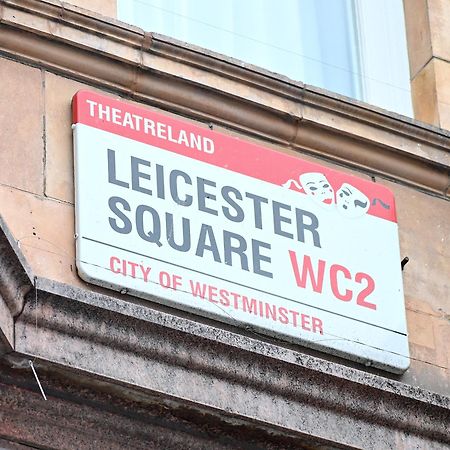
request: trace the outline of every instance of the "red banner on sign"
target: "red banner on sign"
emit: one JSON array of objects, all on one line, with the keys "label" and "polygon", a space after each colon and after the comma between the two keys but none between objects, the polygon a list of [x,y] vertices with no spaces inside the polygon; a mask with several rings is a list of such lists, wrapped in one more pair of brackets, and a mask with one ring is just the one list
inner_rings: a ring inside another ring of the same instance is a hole
[{"label": "red banner on sign", "polygon": [[337,205],[341,212],[350,218],[355,218],[365,213],[391,221],[396,222],[396,214],[393,194],[384,186],[267,148],[178,119],[96,93],[87,91],[80,91],[74,96],[73,107],[73,121],[112,133],[235,172],[298,191],[300,195],[308,195],[316,202],[325,206]]}]

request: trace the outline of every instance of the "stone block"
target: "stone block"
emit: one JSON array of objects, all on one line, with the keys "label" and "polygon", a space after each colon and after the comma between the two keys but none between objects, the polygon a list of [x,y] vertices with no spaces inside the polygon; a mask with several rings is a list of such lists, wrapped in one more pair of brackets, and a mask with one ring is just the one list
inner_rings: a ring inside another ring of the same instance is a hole
[{"label": "stone block", "polygon": [[[436,83],[437,103],[439,115],[439,127],[450,130],[450,61],[444,61],[436,58],[433,60],[435,68]],[[450,37],[450,30],[448,33]]]},{"label": "stone block", "polygon": [[450,344],[449,346],[450,338],[450,314],[449,312],[443,313],[442,317],[438,319],[434,319],[434,323],[436,344],[436,349],[438,353],[439,361],[440,365],[450,371]]},{"label": "stone block", "polygon": [[418,364],[427,364],[434,367],[439,373],[443,370],[448,370],[448,354],[449,354],[447,342],[450,336],[450,324],[448,320],[442,317],[437,317],[422,313],[415,312],[407,310],[408,331],[411,357],[413,361],[410,370],[414,371],[414,367]]},{"label": "stone block", "polygon": [[431,39],[433,52],[433,56],[441,59],[450,62],[450,2],[447,0],[428,0],[428,14],[430,23]]},{"label": "stone block", "polygon": [[401,377],[400,381],[410,385],[419,387],[439,394],[448,396],[450,389],[450,374],[448,368],[438,367],[437,365],[424,362],[419,358],[415,358],[415,350],[411,348],[412,358],[410,369]]},{"label": "stone block", "polygon": [[409,338],[410,343],[416,344],[434,350],[436,345],[435,340],[433,324],[433,317],[423,313],[419,313],[408,310],[407,313],[408,330]]},{"label": "stone block", "polygon": [[433,59],[427,64],[425,65],[413,79],[411,83],[411,88],[413,104],[414,115],[417,120],[437,126],[439,126],[439,112],[436,88],[436,80],[435,69]]},{"label": "stone block", "polygon": [[415,118],[419,120],[439,127],[445,129],[450,129],[450,63],[436,58],[433,58],[417,75],[413,80],[411,85],[412,89],[413,103]]},{"label": "stone block", "polygon": [[411,299],[416,308],[428,314],[441,315],[441,311],[449,311],[450,286],[449,282],[450,264],[450,247],[448,241],[450,234],[450,206],[448,201],[423,193],[411,188],[387,181],[377,177],[377,182],[385,185],[393,191],[395,196],[400,240],[400,254],[401,258],[408,256],[409,260],[403,271],[405,299]]},{"label": "stone block", "polygon": [[449,62],[450,60],[450,34],[448,31],[450,28],[450,3],[446,0],[404,0],[405,21],[407,37],[411,77],[413,79],[432,58],[437,58]]},{"label": "stone block", "polygon": [[97,13],[107,17],[116,18],[117,14],[116,0],[70,0],[68,3]]},{"label": "stone block", "polygon": [[45,73],[45,105],[46,115],[45,119],[46,129],[46,165],[45,169],[46,181],[46,187],[45,194],[50,197],[72,203],[74,203],[74,177],[73,154],[73,142],[71,125],[72,123],[72,116],[71,101],[73,96],[78,90],[85,89],[93,89],[88,86],[78,82],[49,73]]},{"label": "stone block", "polygon": [[43,194],[43,161],[44,157],[42,79],[40,70],[0,57],[0,78],[2,86],[0,100],[0,183],[38,194]]},{"label": "stone block", "polygon": [[0,196],[2,200],[0,212],[10,231],[16,241],[32,271],[35,275],[74,285],[84,285],[76,274],[75,259],[74,218],[74,209],[72,205],[40,197],[11,188],[0,185]]},{"label": "stone block", "polygon": [[408,51],[411,79],[413,79],[432,57],[433,50],[431,40],[430,26],[428,12],[428,4],[427,0],[403,0],[406,32],[407,37]]}]

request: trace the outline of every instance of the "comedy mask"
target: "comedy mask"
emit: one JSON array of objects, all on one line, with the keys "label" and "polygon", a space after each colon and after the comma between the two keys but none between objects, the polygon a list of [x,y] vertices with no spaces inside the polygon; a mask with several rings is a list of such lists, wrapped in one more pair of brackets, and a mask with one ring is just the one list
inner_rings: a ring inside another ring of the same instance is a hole
[{"label": "comedy mask", "polygon": [[299,179],[305,193],[317,203],[322,206],[326,207],[330,205],[334,204],[334,191],[331,185],[323,174],[314,172],[306,173],[299,176]]}]

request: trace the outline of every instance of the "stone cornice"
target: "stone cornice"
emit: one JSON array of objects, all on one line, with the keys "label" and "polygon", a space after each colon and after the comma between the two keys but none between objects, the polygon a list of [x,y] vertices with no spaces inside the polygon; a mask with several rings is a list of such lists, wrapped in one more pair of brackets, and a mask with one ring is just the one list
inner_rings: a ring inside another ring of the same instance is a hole
[{"label": "stone cornice", "polygon": [[33,283],[31,282],[34,278],[17,244],[14,240],[0,215],[0,355],[9,351],[14,348],[14,322],[16,317],[23,311],[26,295],[33,290]]},{"label": "stone cornice", "polygon": [[[95,389],[99,381],[112,389],[125,392],[135,389],[138,396],[155,395],[188,403],[193,410],[208,410],[254,423],[265,428],[282,430],[292,436],[307,437],[359,448],[394,448],[399,439],[413,439],[420,448],[431,448],[436,443],[450,443],[448,432],[448,419],[450,412],[450,398],[396,381],[302,353],[294,347],[247,332],[131,297],[98,288],[78,288],[38,277],[33,280],[36,290],[20,261],[20,252],[6,237],[7,231],[3,223],[0,233],[1,246],[0,271],[7,270],[15,275],[0,284],[3,301],[13,317],[14,341],[4,361],[18,369],[28,367],[28,359],[34,359],[40,371],[51,373],[57,371],[72,379],[82,374],[86,383]],[[19,291],[22,311],[14,313]],[[0,321],[1,332],[5,325]]]},{"label": "stone cornice", "polygon": [[448,132],[303,84],[241,62],[158,35],[144,32],[140,29],[55,0],[0,0],[0,50],[11,57],[71,77],[136,100],[152,104],[167,110],[250,134],[298,151],[307,153],[354,168],[401,182],[444,198],[450,198],[450,141]]},{"label": "stone cornice", "polygon": [[129,390],[112,389],[110,385],[97,379],[94,386],[79,371],[70,378],[61,370],[46,370],[40,363],[37,368],[41,382],[45,389],[48,401],[43,401],[41,394],[35,390],[36,381],[29,369],[11,368],[0,362],[0,433],[2,437],[14,442],[20,442],[31,446],[11,446],[0,438],[0,447],[9,449],[42,448],[73,448],[79,450],[91,450],[95,448],[114,450],[129,449],[153,449],[176,450],[183,448],[215,450],[228,450],[232,448],[290,448],[310,450],[316,448],[323,450],[336,447],[321,446],[317,447],[307,440],[287,432],[260,426],[206,409],[194,408],[186,402]]}]

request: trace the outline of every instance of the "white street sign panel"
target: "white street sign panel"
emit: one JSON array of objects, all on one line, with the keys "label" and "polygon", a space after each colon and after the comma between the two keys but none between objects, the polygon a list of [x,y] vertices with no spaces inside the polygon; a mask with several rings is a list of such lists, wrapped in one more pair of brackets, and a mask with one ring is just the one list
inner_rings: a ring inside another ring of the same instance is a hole
[{"label": "white street sign panel", "polygon": [[394,198],[391,192],[383,186],[201,127],[188,122],[88,91],[80,91],[73,97],[76,198],[77,264],[79,275],[86,281],[117,290],[123,290],[140,297],[216,319],[398,373],[410,366]]}]

